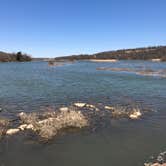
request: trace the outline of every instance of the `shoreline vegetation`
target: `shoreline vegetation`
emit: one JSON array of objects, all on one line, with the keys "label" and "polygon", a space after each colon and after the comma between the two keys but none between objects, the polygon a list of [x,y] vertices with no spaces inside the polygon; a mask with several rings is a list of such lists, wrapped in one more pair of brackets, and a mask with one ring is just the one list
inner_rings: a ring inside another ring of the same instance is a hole
[{"label": "shoreline vegetation", "polygon": [[21,52],[14,53],[10,53],[0,52],[0,62],[21,62],[32,61],[32,59],[30,55],[25,54]]},{"label": "shoreline vegetation", "polygon": [[[166,46],[157,46],[155,47],[146,47],[130,49],[124,49],[112,51],[99,52],[99,53],[92,54],[88,54],[72,55],[59,57],[53,58],[33,58],[29,55],[21,52],[13,53],[9,53],[1,52],[0,50],[0,62],[17,62],[36,61],[48,61],[50,66],[57,65],[58,67],[58,64],[57,63],[76,62],[74,61],[87,60],[93,62],[116,62],[119,60],[150,60],[153,62],[159,62],[166,61]],[[56,63],[53,62],[58,62]]]},{"label": "shoreline vegetation", "polygon": [[155,47],[149,47],[130,49],[123,49],[114,51],[98,52],[100,53],[91,54],[87,54],[75,55],[59,57],[52,59],[51,61],[61,62],[64,61],[71,61],[84,60],[88,60],[96,62],[115,62],[119,60],[150,60],[154,62],[166,61],[166,46],[157,46]]}]

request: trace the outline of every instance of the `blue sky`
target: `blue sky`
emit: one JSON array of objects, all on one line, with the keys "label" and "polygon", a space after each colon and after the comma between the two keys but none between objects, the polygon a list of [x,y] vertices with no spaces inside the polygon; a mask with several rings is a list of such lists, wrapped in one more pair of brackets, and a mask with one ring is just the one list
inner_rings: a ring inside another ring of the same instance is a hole
[{"label": "blue sky", "polygon": [[20,50],[30,54],[35,57],[54,57],[74,54],[87,53],[92,53],[109,50],[149,46],[158,45],[166,45],[166,0],[0,0],[0,51],[15,52]]}]

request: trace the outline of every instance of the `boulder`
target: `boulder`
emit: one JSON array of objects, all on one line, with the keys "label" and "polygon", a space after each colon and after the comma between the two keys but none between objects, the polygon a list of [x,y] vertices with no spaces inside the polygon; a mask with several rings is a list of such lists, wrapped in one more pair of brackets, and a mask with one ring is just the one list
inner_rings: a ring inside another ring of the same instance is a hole
[{"label": "boulder", "polygon": [[21,130],[17,128],[14,129],[8,129],[6,133],[6,135],[13,135],[19,132]]},{"label": "boulder", "polygon": [[80,103],[74,103],[74,106],[81,108],[83,108],[86,104],[87,103],[82,103],[78,102]]}]

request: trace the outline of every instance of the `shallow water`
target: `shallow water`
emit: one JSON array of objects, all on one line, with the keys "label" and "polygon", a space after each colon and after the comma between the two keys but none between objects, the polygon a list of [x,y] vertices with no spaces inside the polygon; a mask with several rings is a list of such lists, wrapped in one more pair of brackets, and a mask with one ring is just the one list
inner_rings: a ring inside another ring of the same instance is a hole
[{"label": "shallow water", "polygon": [[99,67],[128,68],[136,69],[149,68],[155,70],[166,70],[166,63],[162,62],[134,61],[120,61],[116,63],[103,63],[87,62],[83,61],[58,67],[49,67],[46,62],[14,63],[0,63],[0,106],[6,114],[16,113],[22,110],[27,112],[38,111],[46,107],[51,106],[59,107],[65,105],[69,105],[74,102],[80,101],[95,104],[101,103],[105,105],[141,105],[141,107],[150,109],[155,111],[149,113],[139,120],[135,121],[125,120],[101,119],[102,123],[96,123],[96,127],[93,131],[85,129],[77,133],[66,134],[55,139],[48,144],[39,143],[28,136],[15,136],[1,141],[0,146],[0,166],[14,166],[31,165],[38,166],[67,165],[71,166],[96,165],[94,166],[106,165],[119,166],[123,164],[125,166],[141,166],[151,155],[155,155],[166,149],[165,139],[166,141],[166,103],[166,79],[158,76],[143,76],[128,72],[102,71],[95,70]]}]

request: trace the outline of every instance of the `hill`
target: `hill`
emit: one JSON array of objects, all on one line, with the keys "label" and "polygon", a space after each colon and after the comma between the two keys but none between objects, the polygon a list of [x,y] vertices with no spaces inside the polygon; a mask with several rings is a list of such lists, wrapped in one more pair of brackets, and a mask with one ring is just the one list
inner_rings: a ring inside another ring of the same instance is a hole
[{"label": "hill", "polygon": [[98,53],[89,55],[88,54],[76,55],[69,56],[63,57],[59,57],[55,58],[55,61],[57,61],[70,60],[68,61],[80,60],[101,59],[106,60],[110,59],[125,60],[144,60],[159,59],[162,61],[166,61],[166,46],[159,46],[155,47],[147,47],[141,48],[129,49],[125,49],[113,51],[109,51],[103,52]]}]

